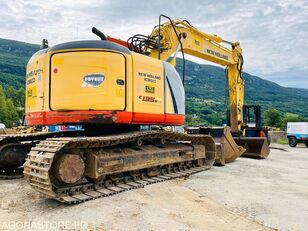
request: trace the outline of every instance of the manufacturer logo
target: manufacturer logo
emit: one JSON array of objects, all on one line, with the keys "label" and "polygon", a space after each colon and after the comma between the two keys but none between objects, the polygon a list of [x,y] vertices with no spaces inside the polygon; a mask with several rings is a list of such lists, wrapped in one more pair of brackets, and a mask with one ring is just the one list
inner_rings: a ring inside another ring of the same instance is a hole
[{"label": "manufacturer logo", "polygon": [[154,97],[144,96],[139,96],[139,99],[145,102],[148,102],[157,103],[158,101],[159,100]]},{"label": "manufacturer logo", "polygon": [[105,75],[102,73],[95,73],[91,74],[87,74],[86,76],[84,76],[83,80],[82,87],[99,87],[105,79]]},{"label": "manufacturer logo", "polygon": [[212,50],[205,48],[204,51],[209,54],[217,57],[223,59],[228,60],[228,56]]}]

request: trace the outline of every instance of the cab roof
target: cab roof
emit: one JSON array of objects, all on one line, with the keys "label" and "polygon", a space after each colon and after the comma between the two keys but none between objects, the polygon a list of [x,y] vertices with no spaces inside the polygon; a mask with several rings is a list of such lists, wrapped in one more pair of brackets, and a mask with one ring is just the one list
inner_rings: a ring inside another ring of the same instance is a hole
[{"label": "cab roof", "polygon": [[88,49],[86,48],[92,49],[96,49],[94,48],[101,49],[105,49],[115,51],[122,53],[131,54],[131,52],[128,48],[113,42],[101,40],[83,40],[79,41],[75,41],[58,44],[39,51],[33,55],[36,55],[52,51],[52,52],[57,51],[72,49]]}]

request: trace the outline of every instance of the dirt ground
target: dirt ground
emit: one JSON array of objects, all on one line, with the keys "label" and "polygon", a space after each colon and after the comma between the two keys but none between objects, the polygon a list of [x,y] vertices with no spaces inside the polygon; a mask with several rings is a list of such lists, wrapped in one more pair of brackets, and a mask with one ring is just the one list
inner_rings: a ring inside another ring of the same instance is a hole
[{"label": "dirt ground", "polygon": [[0,181],[0,230],[112,230],[271,230],[275,228],[282,230],[306,230],[308,225],[308,149],[303,147],[293,148],[275,145],[274,148],[283,148],[287,151],[272,149],[269,158],[264,160],[259,160],[240,158],[225,167],[214,167],[210,170],[193,175],[186,179],[179,179],[147,186],[145,188],[124,192],[111,197],[103,198],[73,206],[64,205],[52,200],[46,200],[33,190],[21,179],[6,181]]}]

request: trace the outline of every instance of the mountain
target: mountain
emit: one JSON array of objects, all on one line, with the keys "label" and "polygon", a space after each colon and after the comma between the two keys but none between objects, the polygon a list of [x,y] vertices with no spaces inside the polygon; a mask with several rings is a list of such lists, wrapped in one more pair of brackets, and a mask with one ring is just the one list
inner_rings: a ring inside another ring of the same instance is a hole
[{"label": "mountain", "polygon": [[[219,124],[225,122],[226,100],[228,96],[226,89],[226,83],[225,70],[221,67],[209,65],[202,65],[186,60],[185,71],[185,87],[188,104],[186,104],[188,114],[193,114],[198,117],[205,119],[205,117],[210,124]],[[274,108],[284,113],[290,113],[308,117],[308,89],[304,89],[283,87],[275,83],[247,73],[243,74],[245,85],[245,104],[257,104],[261,106],[263,112],[270,108]],[[177,59],[177,67],[178,71],[182,76],[182,59]]]},{"label": "mountain", "polygon": [[12,40],[0,39],[0,84],[4,86],[12,86],[17,89],[20,88],[24,88],[25,84],[25,68],[28,61],[32,54],[36,52],[40,47],[37,45],[16,41]]},{"label": "mountain", "polygon": [[[227,106],[227,98],[225,70],[220,67],[209,65],[202,65],[186,60],[185,73],[185,87],[186,91],[188,120],[193,119],[195,123],[205,123],[215,125],[219,125],[225,122],[225,113]],[[261,105],[263,111],[269,108],[275,108],[285,113],[292,113],[308,117],[308,89],[304,89],[283,87],[273,82],[265,80],[259,77],[244,73],[245,87],[245,104],[257,104]],[[5,87],[12,86],[17,89],[25,87],[25,70],[26,64],[31,55],[39,49],[38,45],[10,40],[0,39],[0,84]],[[182,73],[182,59],[177,59],[177,69],[180,74]]]}]

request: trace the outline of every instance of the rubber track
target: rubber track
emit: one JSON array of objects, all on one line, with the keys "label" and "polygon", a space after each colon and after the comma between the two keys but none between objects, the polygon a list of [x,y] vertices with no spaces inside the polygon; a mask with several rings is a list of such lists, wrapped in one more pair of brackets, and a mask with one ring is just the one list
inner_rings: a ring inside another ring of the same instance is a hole
[{"label": "rubber track", "polygon": [[[107,187],[99,187],[92,183],[85,183],[75,186],[55,189],[52,184],[49,173],[55,156],[62,150],[68,148],[91,148],[113,146],[130,142],[132,142],[138,139],[144,139],[163,138],[167,140],[180,141],[189,141],[194,144],[215,145],[211,136],[201,135],[191,135],[169,132],[147,131],[145,132],[132,132],[124,134],[111,136],[101,137],[69,138],[53,138],[42,141],[33,148],[31,150],[24,166],[24,173],[25,177],[33,189],[49,197],[64,203],[71,204],[81,203],[85,201],[92,200],[97,198],[109,196],[125,191],[143,187],[146,185],[160,182],[180,177],[187,176],[197,172],[203,171],[211,167],[206,166],[198,167],[187,170],[134,181],[113,186]],[[72,190],[75,193],[71,194]]]}]

